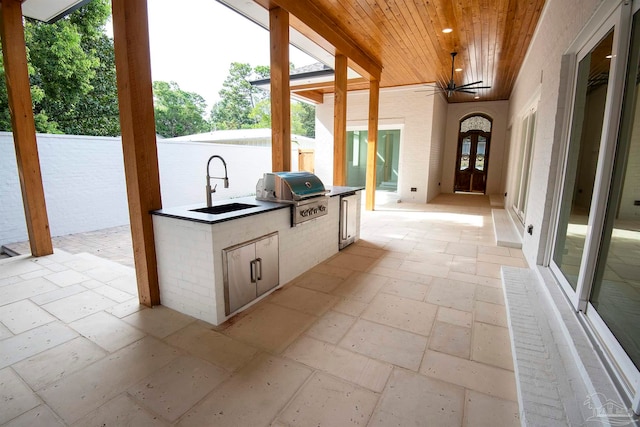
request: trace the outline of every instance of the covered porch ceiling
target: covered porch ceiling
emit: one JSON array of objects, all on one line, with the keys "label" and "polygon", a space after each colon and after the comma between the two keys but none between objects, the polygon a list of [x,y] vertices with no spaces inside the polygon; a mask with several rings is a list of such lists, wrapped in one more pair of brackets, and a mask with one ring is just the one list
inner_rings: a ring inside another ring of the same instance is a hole
[{"label": "covered porch ceiling", "polygon": [[[454,81],[457,86],[479,81],[492,88],[477,90],[481,101],[505,100],[509,97],[543,8],[545,0],[393,0],[297,0],[296,8],[304,13],[291,13],[291,43],[333,68],[333,58],[337,51],[335,45],[327,41],[326,34],[320,34],[309,20],[325,20],[328,25],[333,25],[335,31],[358,46],[363,54],[382,67],[380,88],[424,84],[425,95],[432,93],[434,87],[446,87],[451,77],[451,52],[458,52],[455,64],[461,71],[454,72]],[[268,29],[269,15],[268,10],[277,7],[291,9],[291,0],[218,0],[264,27]],[[326,82],[304,83],[299,87],[292,80],[291,91],[315,102],[325,93],[333,93],[333,85]],[[474,102],[474,94],[455,93],[447,99],[451,102]],[[369,83],[360,79],[349,83],[349,90],[365,89]],[[452,29],[450,33],[442,32],[446,28]]]}]

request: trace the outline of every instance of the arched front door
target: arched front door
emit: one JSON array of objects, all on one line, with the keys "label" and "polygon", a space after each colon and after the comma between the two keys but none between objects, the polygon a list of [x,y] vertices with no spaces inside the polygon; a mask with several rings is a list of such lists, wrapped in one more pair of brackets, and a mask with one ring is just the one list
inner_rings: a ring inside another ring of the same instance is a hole
[{"label": "arched front door", "polygon": [[454,191],[459,192],[470,192],[485,193],[488,167],[490,139],[491,139],[491,120],[485,116],[475,115],[461,120],[458,141],[458,148],[456,160],[456,169],[455,176]]}]

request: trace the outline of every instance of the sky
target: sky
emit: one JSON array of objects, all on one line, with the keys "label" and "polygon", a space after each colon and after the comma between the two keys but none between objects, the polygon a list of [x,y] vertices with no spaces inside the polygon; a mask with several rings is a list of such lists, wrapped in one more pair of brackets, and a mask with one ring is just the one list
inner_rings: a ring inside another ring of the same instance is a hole
[{"label": "sky", "polygon": [[[269,32],[234,11],[214,0],[183,0],[178,8],[175,0],[147,0],[148,7],[152,77],[154,81],[175,81],[183,91],[199,93],[208,103],[207,113],[219,98],[218,94],[228,73],[231,62],[249,63],[254,67],[258,65],[269,65]],[[297,67],[317,62],[291,45],[290,50],[290,61]]]}]

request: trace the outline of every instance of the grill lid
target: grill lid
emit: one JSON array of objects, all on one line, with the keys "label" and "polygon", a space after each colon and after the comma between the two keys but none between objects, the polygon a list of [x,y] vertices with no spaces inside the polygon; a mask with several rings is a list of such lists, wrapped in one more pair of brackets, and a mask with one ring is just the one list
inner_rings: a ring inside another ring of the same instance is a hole
[{"label": "grill lid", "polygon": [[328,192],[325,188],[322,182],[316,175],[309,172],[300,171],[302,172],[285,172],[265,173],[263,178],[258,182],[257,189],[257,199],[272,200],[297,201],[312,197],[323,195]]}]

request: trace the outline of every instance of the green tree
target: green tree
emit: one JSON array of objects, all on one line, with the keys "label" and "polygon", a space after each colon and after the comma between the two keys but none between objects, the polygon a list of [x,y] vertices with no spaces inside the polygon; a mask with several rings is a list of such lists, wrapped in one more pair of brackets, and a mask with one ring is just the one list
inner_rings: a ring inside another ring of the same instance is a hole
[{"label": "green tree", "polygon": [[164,137],[174,137],[205,132],[209,130],[209,125],[204,118],[206,103],[203,97],[195,93],[182,91],[176,82],[168,82],[157,81],[153,83],[154,104],[156,125],[156,132]]},{"label": "green tree", "polygon": [[[37,132],[99,135],[118,135],[119,125],[113,42],[104,34],[104,27],[110,13],[109,0],[94,0],[68,16],[52,24],[48,24],[29,19],[25,19],[25,36],[27,47],[31,88]],[[8,109],[3,108],[0,114],[0,129],[11,130]],[[5,85],[0,85],[0,106],[8,105]]]},{"label": "green tree", "polygon": [[315,136],[315,106],[299,101],[293,101],[291,105],[291,126],[293,134],[314,138]]}]

